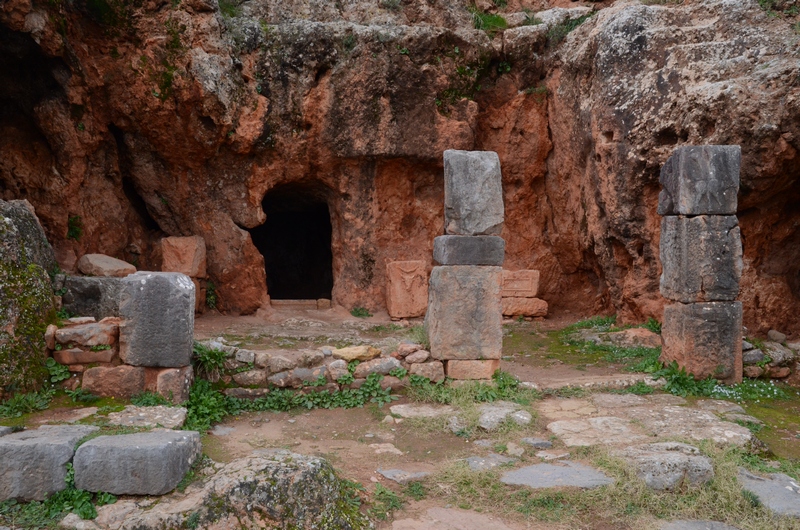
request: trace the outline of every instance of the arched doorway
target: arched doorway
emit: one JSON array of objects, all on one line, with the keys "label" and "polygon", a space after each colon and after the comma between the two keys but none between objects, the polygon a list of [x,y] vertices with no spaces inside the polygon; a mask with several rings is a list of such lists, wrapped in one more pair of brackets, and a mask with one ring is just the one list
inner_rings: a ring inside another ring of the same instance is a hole
[{"label": "arched doorway", "polygon": [[307,300],[324,298],[331,299],[333,282],[331,241],[332,229],[329,209],[323,193],[307,185],[297,184],[286,184],[273,189],[265,197],[262,205],[267,222],[250,230],[253,243],[264,257],[268,292],[271,298],[277,300]]}]

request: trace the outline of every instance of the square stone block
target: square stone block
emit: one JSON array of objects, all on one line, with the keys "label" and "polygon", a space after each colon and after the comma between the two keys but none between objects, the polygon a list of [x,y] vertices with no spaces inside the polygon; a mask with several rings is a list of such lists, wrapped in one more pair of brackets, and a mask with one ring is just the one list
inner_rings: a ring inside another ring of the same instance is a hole
[{"label": "square stone block", "polygon": [[660,281],[660,289],[663,296],[671,300],[685,303],[711,301],[734,301],[738,295],[743,265],[741,237],[737,216],[702,216],[693,217],[675,216],[664,216],[661,224],[660,257],[663,270]]},{"label": "square stone block", "polygon": [[440,360],[460,359],[467,360],[500,359],[502,351],[502,314],[500,291],[502,272],[501,267],[467,266],[440,266],[433,268],[430,281],[428,310],[425,321],[433,358]]},{"label": "square stone block", "polygon": [[426,263],[422,261],[395,261],[387,263],[387,273],[386,296],[387,311],[392,318],[410,318],[423,316],[426,311],[428,296],[428,287],[426,267]]},{"label": "square stone block", "polygon": [[503,280],[501,294],[504,297],[529,298],[534,298],[538,295],[540,276],[540,271],[536,270],[521,270],[515,271],[503,270]]},{"label": "square stone block", "polygon": [[87,369],[83,374],[82,387],[85,391],[103,397],[117,397],[128,398],[145,391],[145,369],[141,367],[122,365],[114,367],[100,366]]},{"label": "square stone block", "polygon": [[548,310],[548,305],[546,301],[536,298],[502,297],[502,315],[507,316],[542,317],[547,316]]},{"label": "square stone block", "polygon": [[156,392],[173,403],[178,404],[188,401],[191,386],[194,381],[194,375],[192,366],[188,366],[181,368],[168,368],[159,370],[156,380]]},{"label": "square stone block", "polygon": [[82,316],[92,316],[98,321],[108,317],[119,317],[119,302],[123,279],[114,277],[92,277],[66,276],[64,283],[65,292],[62,297],[62,307],[71,313]]},{"label": "square stone block", "polygon": [[662,168],[659,180],[663,187],[659,196],[658,211],[659,215],[735,215],[737,210],[737,196],[740,182],[741,148],[737,145],[707,145],[705,146],[684,146],[676,148]]},{"label": "square stone block", "polygon": [[500,235],[504,220],[504,208],[502,190],[502,178],[499,157],[495,152],[485,151],[471,151],[445,150],[444,156],[445,200],[445,234],[462,235]]},{"label": "square stone block", "polygon": [[139,272],[123,279],[123,286],[120,304],[120,358],[127,364],[136,366],[159,367],[181,367],[190,365],[193,341],[195,298],[195,288],[190,278],[181,273],[151,272]]},{"label": "square stone block", "polygon": [[162,271],[167,272],[176,272],[184,274],[192,278],[206,278],[206,246],[203,238],[199,236],[190,236],[188,237],[166,237],[161,240],[161,246],[163,258],[162,265]]},{"label": "square stone block", "polygon": [[52,494],[65,489],[66,465],[72,459],[76,445],[81,438],[98,429],[97,427],[81,425],[56,425],[4,435],[0,440],[0,502],[10,499],[25,501],[37,500],[41,501]]},{"label": "square stone block", "polygon": [[194,460],[201,452],[199,432],[189,431],[172,431],[164,430],[124,435],[100,436],[85,443],[75,452],[74,464],[76,488],[94,492],[104,491],[117,495],[163,495],[174,489],[188,470]]},{"label": "square stone block", "polygon": [[505,241],[499,236],[474,236],[447,235],[435,237],[434,241],[433,260],[441,265],[469,265],[500,266],[504,263]]},{"label": "square stone block", "polygon": [[664,310],[662,333],[663,346],[661,360],[666,363],[676,362],[699,379],[711,376],[727,384],[735,384],[742,381],[743,368],[742,359],[742,302],[707,302],[687,304],[678,303],[666,306]]},{"label": "square stone block", "polygon": [[458,380],[486,380],[491,379],[494,373],[500,366],[500,360],[451,360],[446,362],[446,372],[448,377]]}]

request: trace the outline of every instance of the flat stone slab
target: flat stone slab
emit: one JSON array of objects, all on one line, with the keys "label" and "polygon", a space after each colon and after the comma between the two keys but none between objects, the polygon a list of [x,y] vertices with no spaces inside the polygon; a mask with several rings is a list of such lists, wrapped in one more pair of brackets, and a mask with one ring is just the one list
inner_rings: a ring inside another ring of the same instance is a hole
[{"label": "flat stone slab", "polygon": [[14,430],[10,427],[0,426],[0,436],[4,436],[12,433],[13,431]]},{"label": "flat stone slab", "polygon": [[693,404],[698,408],[720,414],[736,413],[737,414],[746,414],[746,411],[740,406],[735,403],[723,400],[705,399],[699,399]]},{"label": "flat stone slab", "polygon": [[739,530],[739,528],[725,524],[720,522],[703,520],[677,520],[665,523],[659,530]]},{"label": "flat stone slab", "polygon": [[82,425],[44,425],[35,430],[29,430],[8,434],[0,438],[0,502],[10,499],[16,499],[24,501],[43,500],[50,495],[66,488],[65,480],[67,472],[66,465],[73,457],[76,445],[81,438],[97,430],[97,427]]},{"label": "flat stone slab", "polygon": [[118,495],[163,495],[174,489],[202,450],[199,433],[194,431],[174,431],[165,430],[126,435],[100,436],[85,443],[74,453],[75,487],[93,492],[103,491]]},{"label": "flat stone slab", "polygon": [[563,461],[556,464],[550,464],[544,463],[526,467],[505,473],[500,479],[504,484],[528,486],[535,489],[561,487],[577,487],[589,489],[611,484],[615,482],[610,477],[591,467],[575,462]]},{"label": "flat stone slab", "polygon": [[686,484],[693,486],[701,486],[714,478],[714,471],[711,459],[701,454],[698,448],[686,444],[674,442],[664,442],[630,447],[615,453],[637,468],[637,475],[652,489],[660,491],[665,490],[672,490]]},{"label": "flat stone slab", "polygon": [[507,457],[495,453],[491,453],[486,456],[476,456],[468,457],[466,461],[472,471],[485,471],[493,469],[501,465],[516,462],[516,459]]},{"label": "flat stone slab", "polygon": [[767,477],[761,477],[753,474],[740,467],[738,477],[744,489],[756,495],[764,506],[777,514],[789,516],[800,517],[800,482],[782,473],[771,474]]},{"label": "flat stone slab", "polygon": [[642,406],[647,404],[648,400],[644,397],[633,394],[594,394],[591,398],[595,406],[599,408],[622,408],[636,406]]},{"label": "flat stone slab", "polygon": [[138,427],[162,427],[170,429],[176,429],[182,427],[185,421],[188,409],[181,407],[153,406],[147,407],[143,407],[128,405],[123,411],[107,414],[109,424],[116,425]]},{"label": "flat stone slab", "polygon": [[519,404],[506,401],[495,401],[497,402],[483,404],[479,408],[480,416],[478,422],[478,426],[488,431],[497,429],[503,423],[508,419],[512,420],[519,425],[528,425],[532,419],[531,414],[523,410]]},{"label": "flat stone slab", "polygon": [[651,408],[637,407],[626,410],[626,414],[628,418],[640,421],[644,428],[653,436],[677,438],[685,438],[695,440],[709,439],[720,445],[732,444],[741,447],[748,445],[753,441],[753,435],[748,428],[721,419],[711,412],[678,406],[665,406],[660,408]]},{"label": "flat stone slab", "polygon": [[547,429],[558,437],[569,447],[581,446],[625,444],[647,439],[647,437],[635,431],[629,420],[611,416],[603,416],[584,419],[564,420],[553,422],[547,425]]},{"label": "flat stone slab", "polygon": [[376,471],[381,475],[388,479],[403,485],[407,484],[411,482],[418,481],[430,475],[430,472],[414,472],[397,469],[382,469],[380,468]]},{"label": "flat stone slab", "polygon": [[521,441],[524,444],[529,445],[537,449],[550,449],[553,445],[551,441],[539,438],[528,437],[526,438],[522,438]]},{"label": "flat stone slab", "polygon": [[513,529],[496,518],[488,515],[466,510],[436,507],[428,509],[426,513],[417,519],[400,519],[393,522],[390,529],[394,530],[512,530]]},{"label": "flat stone slab", "polygon": [[453,414],[455,411],[454,407],[444,405],[444,406],[423,405],[415,404],[398,404],[390,407],[390,412],[395,415],[405,418],[433,418],[445,415]]}]

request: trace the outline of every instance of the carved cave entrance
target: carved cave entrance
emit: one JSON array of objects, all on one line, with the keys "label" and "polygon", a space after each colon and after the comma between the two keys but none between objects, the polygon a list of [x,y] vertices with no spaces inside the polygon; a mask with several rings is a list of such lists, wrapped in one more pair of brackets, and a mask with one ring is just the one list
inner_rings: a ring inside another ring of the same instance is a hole
[{"label": "carved cave entrance", "polygon": [[253,243],[264,257],[268,292],[271,298],[277,300],[292,300],[331,299],[333,282],[331,241],[332,229],[329,209],[323,193],[311,186],[299,184],[288,184],[274,188],[265,196],[262,206],[266,216],[266,223],[250,230]]}]

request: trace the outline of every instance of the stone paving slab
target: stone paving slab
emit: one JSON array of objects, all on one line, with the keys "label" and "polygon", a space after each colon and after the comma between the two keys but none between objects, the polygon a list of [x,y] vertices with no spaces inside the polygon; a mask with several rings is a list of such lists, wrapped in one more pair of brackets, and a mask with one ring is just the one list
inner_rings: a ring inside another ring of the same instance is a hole
[{"label": "stone paving slab", "polygon": [[13,432],[13,429],[10,427],[0,426],[0,437],[4,436]]},{"label": "stone paving slab", "polygon": [[791,516],[800,517],[800,481],[781,473],[770,474],[766,477],[761,477],[751,473],[740,467],[738,477],[744,488],[757,496],[763,505],[777,514]]},{"label": "stone paving slab", "polygon": [[162,427],[170,429],[176,429],[181,427],[185,422],[188,409],[181,407],[153,406],[149,407],[143,407],[128,405],[123,411],[107,414],[108,422],[113,425],[140,427]]},{"label": "stone paving slab", "polygon": [[647,436],[639,432],[627,419],[611,416],[603,416],[584,419],[566,420],[553,422],[547,425],[547,429],[560,438],[567,447],[602,445],[615,445],[646,440]]},{"label": "stone paving slab", "polygon": [[395,415],[405,418],[433,418],[454,413],[455,409],[450,406],[438,406],[413,404],[408,404],[394,405],[390,407],[390,412]]},{"label": "stone paving slab", "polygon": [[493,469],[503,464],[511,463],[516,461],[516,459],[506,457],[495,453],[491,453],[485,457],[481,456],[475,456],[467,458],[466,461],[472,471],[484,471]]},{"label": "stone paving slab", "polygon": [[626,410],[626,417],[640,421],[645,429],[655,436],[661,437],[682,438],[697,440],[709,439],[720,445],[730,444],[743,447],[755,440],[750,430],[745,427],[719,419],[714,413],[680,406],[666,406],[659,408],[636,407]]},{"label": "stone paving slab", "polygon": [[419,472],[407,471],[400,469],[384,469],[378,468],[377,472],[381,475],[388,479],[403,485],[407,484],[411,482],[418,481],[430,475],[430,472]]},{"label": "stone paving slab", "polygon": [[444,508],[431,508],[422,516],[416,519],[399,519],[392,522],[391,530],[510,530],[513,528],[494,517],[467,510]]},{"label": "stone paving slab", "polygon": [[577,487],[590,489],[605,485],[611,484],[615,481],[603,473],[591,467],[579,463],[567,461],[562,461],[557,464],[539,464],[522,468],[505,473],[501,478],[501,482],[506,484],[527,486],[535,489],[559,487]]},{"label": "stone paving slab", "polygon": [[66,465],[72,458],[75,452],[75,447],[81,438],[97,430],[97,427],[84,425],[45,425],[35,430],[28,430],[9,434],[0,438],[0,502],[9,499],[16,499],[25,501],[36,500],[40,501],[66,487],[65,480],[67,472]]},{"label": "stone paving slab", "polygon": [[646,483],[649,488],[656,490],[672,490],[686,484],[693,486],[701,486],[714,478],[713,464],[710,458],[701,454],[698,448],[686,444],[675,442],[663,442],[630,447],[615,452],[614,454],[626,460],[636,468],[638,476]]}]

